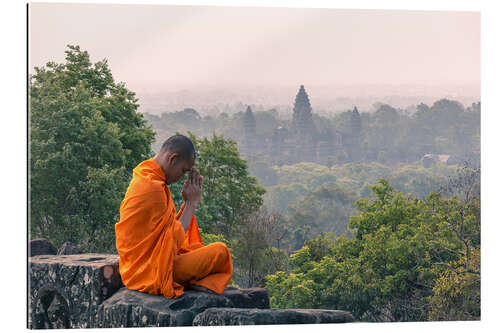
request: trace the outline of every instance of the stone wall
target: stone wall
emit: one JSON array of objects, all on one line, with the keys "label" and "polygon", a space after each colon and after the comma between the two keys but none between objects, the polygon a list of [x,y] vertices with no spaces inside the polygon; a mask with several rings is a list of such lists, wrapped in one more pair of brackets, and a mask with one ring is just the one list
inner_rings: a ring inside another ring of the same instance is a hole
[{"label": "stone wall", "polygon": [[123,286],[118,270],[120,258],[116,255],[100,254],[78,254],[76,255],[42,255],[30,257],[28,266],[29,272],[28,288],[29,292],[28,299],[28,328],[76,328],[95,327],[95,318],[98,306]]},{"label": "stone wall", "polygon": [[263,288],[237,289],[229,286],[222,294],[211,294],[187,289],[182,296],[176,299],[169,299],[159,295],[152,295],[130,290],[124,287],[118,271],[119,259],[117,255],[101,254],[74,254],[72,255],[37,255],[29,258],[28,301],[28,328],[37,329],[53,328],[144,327],[235,325],[319,323],[354,322],[352,315],[346,311],[303,309],[270,309],[267,291]]}]

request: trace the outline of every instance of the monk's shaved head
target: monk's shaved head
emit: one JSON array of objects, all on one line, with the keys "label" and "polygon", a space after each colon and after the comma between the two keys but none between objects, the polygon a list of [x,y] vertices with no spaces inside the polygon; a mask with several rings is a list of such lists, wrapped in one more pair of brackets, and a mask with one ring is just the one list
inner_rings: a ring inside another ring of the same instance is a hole
[{"label": "monk's shaved head", "polygon": [[187,137],[183,135],[174,135],[167,139],[163,144],[160,151],[162,153],[176,153],[183,159],[187,160],[196,159],[196,153],[195,148],[191,140]]}]

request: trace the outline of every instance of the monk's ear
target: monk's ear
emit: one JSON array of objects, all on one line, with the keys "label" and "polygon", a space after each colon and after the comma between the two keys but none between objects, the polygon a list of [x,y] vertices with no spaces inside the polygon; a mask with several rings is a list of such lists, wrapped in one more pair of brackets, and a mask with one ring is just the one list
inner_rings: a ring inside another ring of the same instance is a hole
[{"label": "monk's ear", "polygon": [[177,153],[171,153],[167,156],[167,160],[169,164],[173,165],[177,163],[179,159],[179,154]]}]

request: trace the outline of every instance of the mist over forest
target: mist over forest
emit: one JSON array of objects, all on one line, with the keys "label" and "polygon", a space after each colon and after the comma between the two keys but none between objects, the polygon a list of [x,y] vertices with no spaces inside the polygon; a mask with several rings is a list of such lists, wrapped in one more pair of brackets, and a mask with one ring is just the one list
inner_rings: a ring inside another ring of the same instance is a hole
[{"label": "mist over forest", "polygon": [[[159,115],[164,112],[173,112],[182,110],[186,108],[194,108],[201,115],[210,115],[215,116],[222,112],[230,114],[246,110],[245,104],[261,110],[268,109],[275,109],[284,118],[291,117],[293,107],[292,98],[296,93],[298,85],[281,85],[255,86],[251,85],[213,86],[194,86],[182,88],[177,87],[165,88],[161,84],[152,86],[138,86],[136,92],[140,102],[139,112]],[[444,98],[455,100],[465,105],[470,105],[480,99],[479,84],[450,84],[446,85],[404,84],[371,84],[329,85],[305,84],[308,89],[309,95],[314,102],[314,112],[326,116],[347,110],[355,105],[367,112],[374,112],[376,103],[383,103],[412,112],[416,111],[416,105],[421,103],[430,104],[439,99]]]},{"label": "mist over forest", "polygon": [[[274,186],[279,183],[277,173],[280,167],[308,162],[332,168],[339,167],[347,163],[378,163],[395,171],[408,164],[429,166],[429,160],[441,158],[446,166],[468,163],[478,165],[480,148],[480,102],[472,97],[446,98],[397,96],[378,99],[374,97],[337,97],[340,102],[349,103],[350,107],[343,108],[340,103],[335,107],[324,106],[323,112],[317,111],[314,89],[306,89],[302,85],[300,91],[288,96],[289,103],[267,108],[272,103],[244,104],[240,101],[233,104],[204,104],[204,113],[185,103],[187,107],[172,111],[157,112],[169,107],[162,106],[160,99],[169,100],[169,96],[155,95],[159,98],[155,108],[143,103],[144,116],[156,131],[156,140],[153,144],[153,150],[157,152],[163,140],[177,132],[186,133],[190,132],[199,137],[208,137],[213,134],[222,135],[235,141],[239,151],[249,164],[250,171],[264,186]],[[187,91],[178,93],[179,100],[188,101],[195,96],[199,97],[200,103],[242,97],[226,91],[225,95],[212,91],[212,95],[198,95]],[[248,93],[248,99],[257,101],[258,88]],[[350,102],[376,101],[367,106]],[[397,107],[405,101],[414,103],[403,107]],[[471,104],[463,104],[464,99]],[[272,92],[268,91],[266,95],[271,96]],[[171,102],[176,103],[175,97]]]}]

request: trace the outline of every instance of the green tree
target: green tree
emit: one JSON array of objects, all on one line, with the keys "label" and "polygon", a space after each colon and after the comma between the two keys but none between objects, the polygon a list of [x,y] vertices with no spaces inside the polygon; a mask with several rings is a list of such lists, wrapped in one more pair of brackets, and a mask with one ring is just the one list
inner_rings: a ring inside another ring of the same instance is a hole
[{"label": "green tree", "polygon": [[289,206],[287,215],[290,228],[297,231],[294,236],[292,249],[295,250],[301,247],[305,240],[311,239],[324,232],[331,232],[339,236],[345,233],[349,233],[347,227],[350,217],[355,211],[353,204],[355,197],[354,193],[347,191],[336,185],[327,185],[319,187],[305,195],[297,204]]},{"label": "green tree", "polygon": [[[256,178],[249,176],[247,163],[240,156],[236,146],[236,142],[223,136],[218,136],[214,133],[211,138],[196,138],[193,134],[189,133],[190,138],[194,143],[197,153],[196,166],[204,177],[203,194],[200,204],[197,209],[196,214],[199,225],[204,232],[212,234],[221,234],[228,239],[232,239],[237,226],[245,216],[259,210],[263,202],[262,196],[265,192],[264,188],[258,184]],[[182,204],[181,190],[183,181],[171,185],[172,194],[177,207]]]},{"label": "green tree", "polygon": [[387,163],[396,158],[395,153],[395,144],[397,141],[401,134],[401,117],[399,110],[396,109],[387,104],[381,104],[371,118],[371,122],[364,127],[365,131],[364,135],[365,139],[365,148],[375,153],[373,157],[382,163]]},{"label": "green tree", "polygon": [[259,111],[255,112],[256,130],[257,135],[265,137],[271,137],[275,129],[279,127],[280,123],[279,123],[277,111],[273,109],[265,111]]},{"label": "green tree", "polygon": [[435,283],[433,290],[434,294],[429,297],[430,308],[428,320],[450,320],[454,321],[463,320],[476,320],[480,318],[480,276],[479,272],[480,268],[480,248],[474,247],[470,250],[469,269],[464,269],[467,265],[466,257],[462,256],[459,261],[452,263],[452,268],[442,273]]},{"label": "green tree", "polygon": [[424,199],[429,193],[438,191],[446,182],[448,177],[450,177],[455,174],[457,170],[457,166],[449,166],[439,163],[437,163],[428,168],[425,168],[414,164],[412,165],[406,165],[399,169],[394,171],[387,177],[391,185],[396,189],[406,194],[411,194],[420,199]]},{"label": "green tree", "polygon": [[[344,309],[350,311],[360,320],[379,321],[417,321],[446,317],[446,311],[463,299],[465,304],[458,309],[459,315],[448,317],[478,319],[479,307],[478,299],[479,285],[476,278],[471,278],[470,274],[478,274],[479,220],[479,201],[469,205],[456,197],[444,198],[436,193],[430,194],[424,201],[393,191],[386,180],[382,180],[372,188],[376,199],[361,199],[355,203],[362,214],[351,217],[350,226],[355,232],[355,237],[349,239],[344,236],[338,237],[331,246],[324,247],[321,255],[313,256],[308,244],[291,256],[291,272],[280,272],[267,276],[267,285],[273,307],[298,307]],[[459,282],[464,288],[460,293],[453,284],[453,273],[463,276]]]},{"label": "green tree", "polygon": [[289,185],[295,183],[301,183],[307,185],[308,189],[312,190],[320,185],[335,184],[336,178],[335,174],[327,167],[322,165],[310,162],[303,162],[291,165],[284,165],[280,167],[274,167],[278,177],[278,181],[280,185]]},{"label": "green tree", "polygon": [[238,260],[233,273],[240,284],[250,287],[264,287],[265,282],[264,279],[267,274],[275,273],[276,271],[286,269],[288,258],[284,250],[273,246],[278,244],[288,230],[282,228],[282,217],[278,214],[269,215],[265,209],[260,210],[245,217],[238,227],[238,233],[232,253]]},{"label": "green tree", "polygon": [[264,196],[264,203],[270,211],[277,212],[281,214],[285,214],[290,204],[294,204],[300,200],[308,191],[307,186],[303,184],[293,183],[289,185],[272,186],[267,188],[266,194]]},{"label": "green tree", "polygon": [[268,161],[263,158],[254,157],[252,156],[248,156],[247,161],[250,174],[258,179],[259,183],[264,186],[271,186],[276,184],[278,177],[276,172],[269,163]]},{"label": "green tree", "polygon": [[44,237],[52,241],[57,246],[68,240],[77,243],[84,251],[114,251],[114,224],[119,217],[119,206],[134,167],[143,160],[151,156],[151,144],[154,138],[154,133],[137,110],[138,106],[135,94],[127,89],[123,83],[115,83],[105,59],[92,64],[88,52],[81,50],[79,46],[68,46],[66,52],[66,63],[49,62],[43,68],[36,67],[34,74],[30,76],[29,100],[30,104],[30,223],[31,237]]}]

